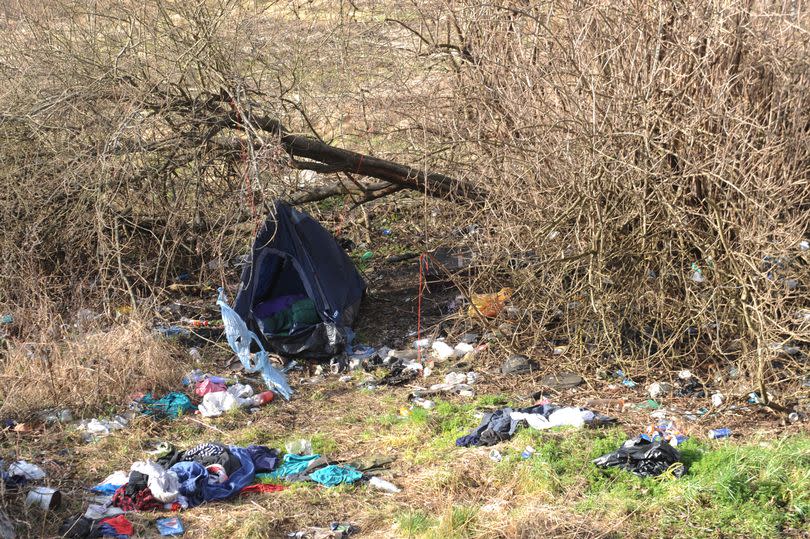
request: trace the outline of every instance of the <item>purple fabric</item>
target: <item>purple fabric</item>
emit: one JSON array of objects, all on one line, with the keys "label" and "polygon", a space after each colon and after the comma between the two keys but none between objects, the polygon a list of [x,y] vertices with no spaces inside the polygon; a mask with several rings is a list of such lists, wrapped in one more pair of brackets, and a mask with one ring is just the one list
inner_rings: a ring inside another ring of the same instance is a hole
[{"label": "purple fabric", "polygon": [[254,307],[253,311],[256,318],[263,319],[271,316],[286,309],[290,308],[292,304],[307,297],[305,294],[295,294],[277,297],[260,303]]}]

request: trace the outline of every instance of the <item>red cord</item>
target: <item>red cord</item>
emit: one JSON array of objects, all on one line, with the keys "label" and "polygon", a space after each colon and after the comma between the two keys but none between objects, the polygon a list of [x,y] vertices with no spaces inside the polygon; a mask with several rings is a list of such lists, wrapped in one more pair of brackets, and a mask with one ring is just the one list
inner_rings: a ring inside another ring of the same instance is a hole
[{"label": "red cord", "polygon": [[[419,261],[419,280],[418,301],[417,324],[417,342],[421,340],[421,323],[422,301],[424,282],[424,272],[427,268],[427,257],[425,253],[421,253]],[[421,343],[417,348],[418,355],[417,357],[420,364],[423,364],[422,357],[422,348]]]}]

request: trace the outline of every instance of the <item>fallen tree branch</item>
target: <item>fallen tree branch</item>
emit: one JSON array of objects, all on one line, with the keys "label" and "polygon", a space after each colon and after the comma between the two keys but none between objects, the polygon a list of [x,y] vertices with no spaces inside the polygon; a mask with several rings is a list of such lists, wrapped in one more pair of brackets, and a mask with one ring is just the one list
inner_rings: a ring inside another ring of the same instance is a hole
[{"label": "fallen tree branch", "polygon": [[[314,138],[290,133],[277,119],[261,116],[252,116],[246,122],[235,112],[229,112],[227,119],[230,128],[244,129],[244,123],[249,123],[253,128],[276,135],[282,147],[294,161],[297,168],[307,168],[313,170],[356,174],[378,179],[405,188],[425,192],[431,196],[457,202],[465,202],[480,206],[484,204],[486,198],[485,193],[472,184],[443,174],[423,171],[387,160],[335,147]],[[242,145],[243,141],[239,140],[237,144]],[[308,163],[300,158],[312,161]]]}]

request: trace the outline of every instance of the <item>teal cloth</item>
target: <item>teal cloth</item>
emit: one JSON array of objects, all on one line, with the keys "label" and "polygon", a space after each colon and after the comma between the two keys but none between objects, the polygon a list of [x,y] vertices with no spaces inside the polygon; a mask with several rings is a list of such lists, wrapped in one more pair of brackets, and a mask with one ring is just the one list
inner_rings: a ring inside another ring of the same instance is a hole
[{"label": "teal cloth", "polygon": [[270,477],[275,478],[285,478],[289,476],[306,472],[310,462],[321,457],[317,454],[311,455],[297,455],[288,453],[284,455],[281,466],[269,474]]},{"label": "teal cloth", "polygon": [[140,404],[144,406],[143,414],[158,417],[164,417],[173,418],[181,416],[187,412],[193,411],[195,407],[188,396],[182,393],[176,392],[172,392],[159,399],[156,400],[151,393],[146,395],[141,399]]},{"label": "teal cloth", "polygon": [[329,465],[310,474],[310,479],[323,485],[328,487],[332,487],[344,483],[352,483],[362,478],[362,473],[350,466],[334,465]]}]

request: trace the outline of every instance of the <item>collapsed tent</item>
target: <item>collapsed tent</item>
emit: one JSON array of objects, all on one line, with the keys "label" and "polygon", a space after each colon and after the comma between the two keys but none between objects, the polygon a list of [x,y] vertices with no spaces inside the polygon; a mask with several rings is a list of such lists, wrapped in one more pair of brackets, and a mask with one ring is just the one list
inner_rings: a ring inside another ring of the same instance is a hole
[{"label": "collapsed tent", "polygon": [[351,339],[351,327],[357,315],[366,286],[355,266],[331,234],[310,216],[281,201],[276,201],[274,214],[268,218],[255,240],[250,263],[243,271],[234,309],[256,335],[265,347],[287,357],[326,359],[342,353]]}]

